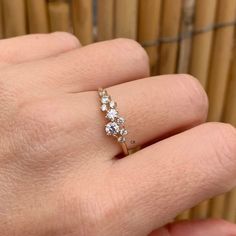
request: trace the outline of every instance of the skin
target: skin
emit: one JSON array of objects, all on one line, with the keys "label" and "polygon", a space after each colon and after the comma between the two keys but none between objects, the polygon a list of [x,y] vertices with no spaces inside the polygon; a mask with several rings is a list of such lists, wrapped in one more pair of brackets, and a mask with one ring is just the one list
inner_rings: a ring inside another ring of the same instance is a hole
[{"label": "skin", "polygon": [[[136,42],[126,39],[118,39],[82,47],[75,37],[66,33],[24,36],[0,41],[0,66],[1,70],[0,85],[0,130],[1,134],[0,145],[0,235],[5,236],[128,236],[210,236],[236,236],[236,226],[222,220],[190,221],[178,223],[170,223],[178,213],[204,200],[232,189],[236,184],[236,129],[229,124],[217,123],[205,123],[208,107],[207,96],[197,80],[188,75],[166,75],[149,78],[148,58],[145,52]],[[104,129],[105,121],[104,114],[100,111],[97,91],[98,87],[105,87],[118,104],[119,111],[126,119],[126,126],[129,131],[127,143],[130,149],[140,144],[143,148],[139,151],[121,160],[115,157],[122,153],[120,145],[113,139],[105,135]]]}]

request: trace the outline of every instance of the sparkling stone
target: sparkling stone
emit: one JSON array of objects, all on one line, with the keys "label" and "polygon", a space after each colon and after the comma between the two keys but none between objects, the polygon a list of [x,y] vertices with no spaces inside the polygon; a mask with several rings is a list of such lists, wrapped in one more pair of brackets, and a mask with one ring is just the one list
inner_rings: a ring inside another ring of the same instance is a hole
[{"label": "sparkling stone", "polygon": [[117,141],[122,143],[126,141],[125,137],[121,136],[117,139],[119,140]]},{"label": "sparkling stone", "polygon": [[116,108],[116,102],[112,101],[109,103],[110,108]]},{"label": "sparkling stone", "polygon": [[107,108],[106,104],[102,104],[101,109],[103,112],[107,110]]},{"label": "sparkling stone", "polygon": [[101,98],[101,102],[104,104],[106,104],[110,102],[110,97],[108,96],[104,96]]},{"label": "sparkling stone", "polygon": [[120,131],[120,134],[123,135],[127,135],[128,133],[129,132],[125,129],[123,127]]},{"label": "sparkling stone", "polygon": [[102,96],[107,96],[107,91],[102,89],[100,91],[99,89],[99,94],[102,98]]},{"label": "sparkling stone", "polygon": [[106,117],[111,120],[113,120],[117,117],[118,113],[115,109],[112,109],[108,110]]},{"label": "sparkling stone", "polygon": [[118,117],[117,119],[117,123],[120,124],[124,124],[125,120],[123,117]]},{"label": "sparkling stone", "polygon": [[107,125],[106,123],[105,130],[108,136],[109,135],[115,135],[119,133],[119,125],[115,122],[109,122]]}]

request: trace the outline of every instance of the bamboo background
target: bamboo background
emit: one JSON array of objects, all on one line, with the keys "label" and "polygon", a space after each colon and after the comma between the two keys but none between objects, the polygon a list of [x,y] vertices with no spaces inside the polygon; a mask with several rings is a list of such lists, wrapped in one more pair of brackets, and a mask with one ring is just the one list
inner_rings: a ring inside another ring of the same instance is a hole
[{"label": "bamboo background", "polygon": [[[74,33],[80,40],[83,45],[98,41],[106,40],[118,37],[124,37],[136,40],[145,48],[150,58],[151,75],[173,73],[189,73],[198,78],[201,83],[208,93],[210,106],[209,121],[221,121],[228,122],[236,126],[236,34],[235,30],[236,22],[236,0],[92,0],[0,0],[0,38],[5,38],[32,33],[43,33],[55,31],[66,31]],[[231,192],[206,201],[178,216],[177,219],[204,218],[210,217],[223,218],[236,223],[236,189]]]}]

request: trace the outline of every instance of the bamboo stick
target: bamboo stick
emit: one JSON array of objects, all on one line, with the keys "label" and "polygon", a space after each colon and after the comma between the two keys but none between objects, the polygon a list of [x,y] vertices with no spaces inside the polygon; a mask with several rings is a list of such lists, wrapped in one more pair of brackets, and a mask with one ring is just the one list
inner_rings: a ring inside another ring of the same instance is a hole
[{"label": "bamboo stick", "polygon": [[[208,71],[210,59],[210,55],[212,43],[213,35],[213,30],[209,30],[211,31],[203,32],[193,36],[192,48],[189,73],[198,78],[204,88],[206,88],[207,82]],[[216,10],[217,0],[210,0],[206,1],[200,0],[196,0],[195,20],[194,25],[194,31],[198,31],[204,29],[205,29],[214,24]]]},{"label": "bamboo stick", "polygon": [[74,31],[75,35],[79,38],[80,42],[84,45],[89,44],[93,42],[93,9],[92,0],[72,0],[72,15]]},{"label": "bamboo stick", "polygon": [[[229,78],[230,78],[228,85],[227,93],[225,110],[224,114],[224,118],[223,120],[232,124],[236,127],[236,46],[235,44],[233,58],[231,66],[230,74]],[[236,223],[236,189],[233,190],[227,194],[226,199],[226,203],[224,216],[226,220]]]},{"label": "bamboo stick", "polygon": [[180,24],[181,14],[182,1],[180,0],[176,0],[173,6],[173,1],[171,0],[166,0],[163,3],[162,13],[163,12],[161,19],[162,19],[161,26],[160,37],[165,39],[160,45],[159,56],[158,73],[161,74],[175,73],[176,71],[177,54],[178,50],[178,40]]},{"label": "bamboo stick", "polygon": [[5,37],[12,37],[25,34],[27,33],[26,24],[26,12],[25,1],[23,0],[2,0],[3,6],[4,30],[5,28]]},{"label": "bamboo stick", "polygon": [[192,32],[193,28],[193,20],[194,12],[195,0],[184,0],[183,3],[183,10],[181,26],[181,34],[183,38],[182,39],[179,46],[179,52],[178,65],[177,72],[180,73],[188,73],[189,61],[191,48],[192,40],[190,36]]},{"label": "bamboo stick", "polygon": [[49,20],[50,24],[50,30],[51,32],[60,31],[70,32],[71,31],[70,16],[70,10],[69,5],[67,2],[63,1],[53,1],[48,3]]},{"label": "bamboo stick", "polygon": [[[217,29],[214,35],[214,41],[212,53],[211,58],[211,63],[209,71],[209,81],[208,90],[210,106],[209,115],[209,120],[219,121],[222,117],[222,114],[227,81],[231,55],[232,48],[233,44],[233,39],[234,27],[233,25]],[[236,0],[228,0],[226,1],[220,1],[217,10],[217,14],[216,23],[222,23],[231,22],[235,20],[236,8]]]},{"label": "bamboo stick", "polygon": [[38,1],[32,0],[28,0],[26,1],[27,5],[27,9],[29,29],[30,33],[46,33],[49,31],[48,18],[47,7],[46,0],[36,0]]},{"label": "bamboo stick", "polygon": [[[213,30],[209,30],[211,31],[203,32],[200,34],[193,35],[192,48],[190,59],[189,73],[199,79],[203,87],[206,89],[207,82],[208,68],[210,61],[210,55],[212,43],[213,35]],[[200,31],[206,29],[214,24],[217,4],[217,0],[207,0],[209,1],[196,0],[195,5],[194,27],[194,31]],[[209,209],[209,200],[206,200],[198,205],[192,209],[191,214],[191,218],[196,219],[203,219],[207,218]]]},{"label": "bamboo stick", "polygon": [[205,200],[207,201],[204,201],[195,207],[191,210],[191,218],[194,219],[206,219],[208,216],[209,204],[209,200]]},{"label": "bamboo stick", "polygon": [[[155,44],[158,38],[159,34],[161,7],[161,0],[140,0],[139,3],[139,10],[138,31],[138,41],[142,44],[144,44],[144,47],[148,54],[150,59],[151,74],[154,75],[157,73],[157,63],[158,57],[157,52],[158,48]],[[145,46],[145,43],[154,43],[154,46]]]},{"label": "bamboo stick", "polygon": [[[226,90],[227,81],[232,49],[233,44],[233,40],[234,26],[228,26],[219,29],[215,31],[214,37],[214,41],[212,53],[211,58],[211,63],[209,73],[209,77],[208,92],[210,105],[209,114],[209,120],[220,121],[222,117],[224,103]],[[227,1],[219,1],[217,9],[217,14],[216,23],[223,23],[235,21],[236,7],[236,0],[229,0]],[[210,217],[217,218],[222,218],[224,215],[225,198],[223,194],[211,200]]]},{"label": "bamboo stick", "polygon": [[113,39],[113,34],[114,16],[114,0],[98,0],[98,7],[97,5],[98,13],[97,20],[98,32],[97,37],[98,35],[98,41]]},{"label": "bamboo stick", "polygon": [[185,211],[176,217],[177,222],[178,221],[185,220],[189,220],[190,218],[190,210],[187,210]]},{"label": "bamboo stick", "polygon": [[137,35],[137,21],[138,5],[138,1],[136,0],[128,0],[130,1],[124,0],[119,0],[115,2],[115,37],[123,37],[127,38],[136,39]]},{"label": "bamboo stick", "polygon": [[1,40],[4,36],[4,29],[3,16],[2,1],[3,0],[0,0],[0,38]]}]

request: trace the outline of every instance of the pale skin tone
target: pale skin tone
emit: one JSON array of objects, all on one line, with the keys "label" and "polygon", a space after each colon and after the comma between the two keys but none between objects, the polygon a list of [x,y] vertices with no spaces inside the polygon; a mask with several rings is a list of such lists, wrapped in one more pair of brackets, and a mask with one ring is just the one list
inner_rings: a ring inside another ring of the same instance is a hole
[{"label": "pale skin tone", "polygon": [[[236,236],[236,225],[220,220],[212,220],[176,223],[170,223],[178,214],[204,200],[232,189],[236,184],[236,129],[230,125],[221,123],[205,123],[208,107],[207,97],[197,80],[188,75],[170,75],[150,77],[147,54],[136,42],[126,39],[118,39],[82,47],[76,38],[66,32],[46,35],[33,35],[0,41],[0,113],[0,236],[7,236],[140,236],[150,235],[155,236]],[[119,111],[126,119],[126,126],[129,131],[127,144],[130,148],[141,145],[142,149],[134,154],[121,159],[114,158],[123,151],[114,138],[106,136],[104,130],[105,120],[104,115],[99,109],[99,98],[96,90],[100,87],[104,87],[118,104]]]}]

